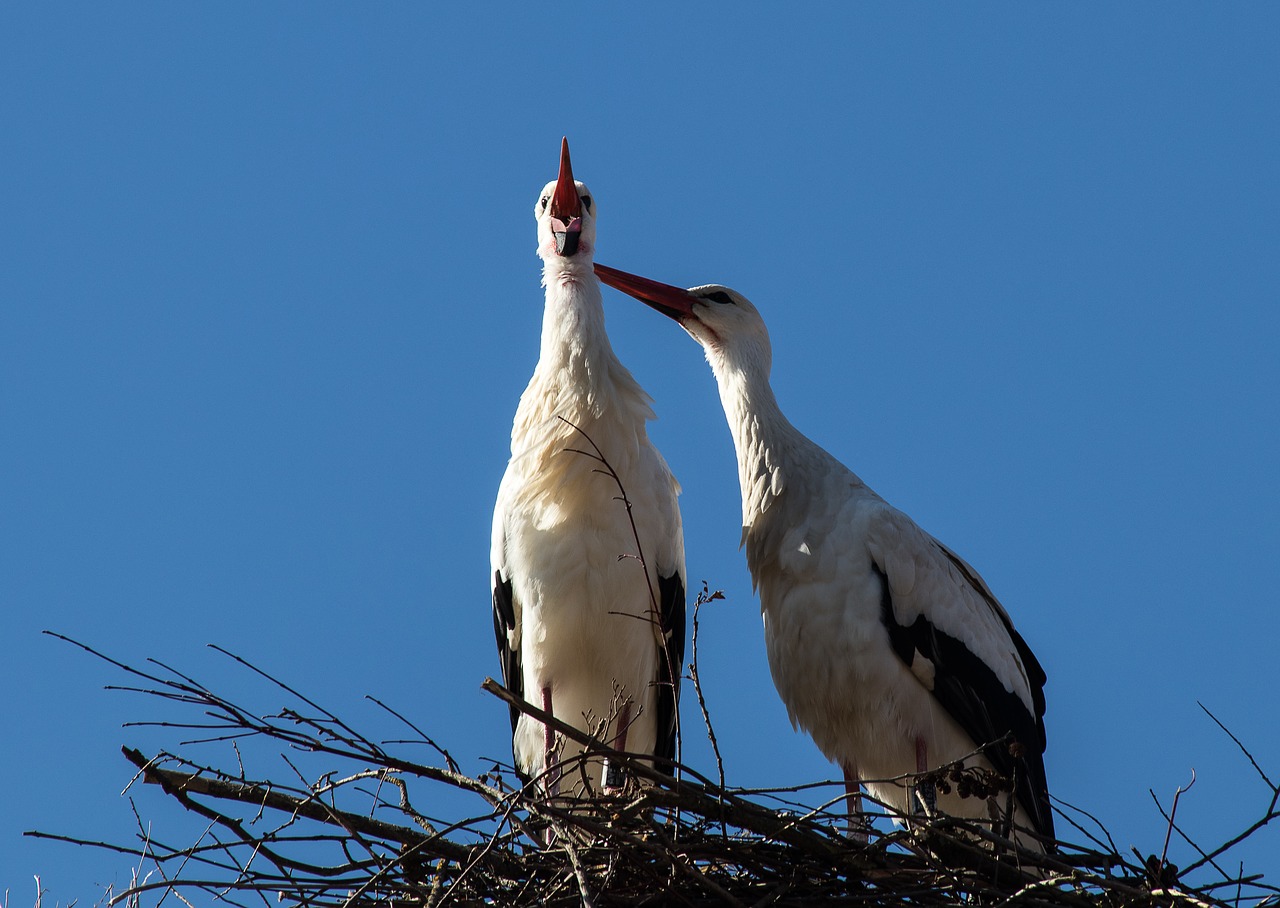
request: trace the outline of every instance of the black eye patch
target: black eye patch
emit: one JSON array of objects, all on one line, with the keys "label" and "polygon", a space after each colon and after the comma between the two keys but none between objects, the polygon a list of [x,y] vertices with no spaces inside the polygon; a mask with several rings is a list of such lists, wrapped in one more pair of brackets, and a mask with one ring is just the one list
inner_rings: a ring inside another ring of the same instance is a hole
[{"label": "black eye patch", "polygon": [[715,291],[705,294],[702,298],[711,300],[721,304],[728,304],[733,305],[734,301],[725,291]]},{"label": "black eye patch", "polygon": [[591,211],[592,202],[592,198],[589,196],[582,196],[581,201],[584,207],[587,211]]}]

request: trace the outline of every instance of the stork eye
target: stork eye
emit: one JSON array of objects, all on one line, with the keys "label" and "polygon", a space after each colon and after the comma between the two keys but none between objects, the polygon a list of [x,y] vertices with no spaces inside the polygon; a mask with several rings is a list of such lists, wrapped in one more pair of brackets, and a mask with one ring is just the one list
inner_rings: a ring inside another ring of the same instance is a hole
[{"label": "stork eye", "polygon": [[726,304],[733,305],[734,301],[725,291],[715,291],[703,295],[703,299],[708,299],[721,304]]},{"label": "stork eye", "polygon": [[585,210],[589,212],[591,211],[592,203],[592,199],[589,195],[585,195],[581,197],[581,201]]},{"label": "stork eye", "polygon": [[549,196],[542,196],[539,203],[541,211],[546,211],[549,201]]}]

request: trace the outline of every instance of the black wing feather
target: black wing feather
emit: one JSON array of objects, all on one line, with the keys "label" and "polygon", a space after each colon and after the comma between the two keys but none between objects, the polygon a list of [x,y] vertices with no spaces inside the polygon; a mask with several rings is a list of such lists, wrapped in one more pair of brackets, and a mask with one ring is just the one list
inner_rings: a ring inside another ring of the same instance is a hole
[{"label": "black wing feather", "polygon": [[1046,740],[1043,718],[1045,673],[1023,640],[1008,623],[1004,623],[1022,659],[1030,682],[1035,713],[1030,712],[1019,697],[1007,690],[991,668],[958,639],[938,629],[921,614],[911,625],[900,624],[894,610],[887,576],[879,565],[872,563],[882,587],[881,615],[895,653],[909,668],[918,652],[933,663],[935,670],[933,694],[943,708],[952,716],[977,745],[989,744],[1009,735],[1021,745],[1020,755],[1016,759],[1004,745],[988,748],[985,754],[997,772],[1015,780],[1015,796],[1038,833],[1053,838],[1054,828],[1043,758]]},{"label": "black wing feather", "polygon": [[[676,759],[678,732],[678,713],[677,708],[685,645],[686,611],[686,593],[683,579],[678,573],[668,577],[659,576],[660,620],[665,647],[659,658],[658,683],[656,695],[655,756],[670,762]],[[663,766],[661,760],[656,767],[670,773],[671,765]]]},{"label": "black wing feather", "polygon": [[[493,583],[493,616],[495,636],[499,653],[504,686],[521,698],[524,699],[521,652],[517,649],[512,649],[509,642],[509,633],[514,630],[515,622],[512,583],[510,579],[503,580],[500,571],[495,571]],[[510,718],[513,735],[521,713],[513,706],[510,710]]]},{"label": "black wing feather", "polygon": [[[1043,668],[1025,641],[1012,624],[1005,611],[995,600],[988,587],[959,556],[952,552],[945,546],[935,540],[935,544],[991,607],[993,611],[1001,620],[1013,641],[1026,673],[1037,717],[1043,718],[1046,708],[1043,688],[1047,680],[1047,676]],[[1044,742],[1040,742],[1043,751]]]}]

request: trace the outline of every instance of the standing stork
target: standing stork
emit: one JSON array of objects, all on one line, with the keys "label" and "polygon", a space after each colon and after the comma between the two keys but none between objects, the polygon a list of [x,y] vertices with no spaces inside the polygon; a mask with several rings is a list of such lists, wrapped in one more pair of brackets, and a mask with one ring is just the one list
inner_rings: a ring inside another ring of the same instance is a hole
[{"label": "standing stork", "polygon": [[[1022,845],[1041,848],[1036,836],[1052,839],[1053,821],[1043,760],[1045,746],[1043,670],[986,583],[970,565],[871,490],[857,475],[795,428],[783,414],[770,387],[771,347],[764,321],[749,300],[725,286],[707,285],[685,290],[598,265],[599,278],[676,320],[703,347],[714,374],[736,449],[742,500],[743,539],[749,568],[760,594],[768,658],[774,682],[791,718],[845,774],[851,816],[859,816],[862,780],[877,798],[905,814],[942,808],[951,815],[1009,820],[1034,834],[1018,836]],[[1000,799],[941,794],[927,784],[919,786],[917,804],[910,788],[891,781],[960,760],[982,749],[965,764],[993,770],[1013,782],[1014,817],[999,812]]]},{"label": "standing stork", "polygon": [[[519,403],[512,430],[511,457],[498,492],[492,531],[493,618],[505,685],[531,703],[620,750],[655,755],[659,768],[675,759],[678,692],[685,633],[685,565],[677,482],[645,431],[653,415],[651,400],[616,356],[606,335],[600,286],[592,270],[596,236],[596,206],[585,184],[573,180],[567,140],[562,143],[559,177],[542,189],[534,209],[545,293],[540,359]],[[544,776],[544,788],[553,794],[560,792],[560,765],[574,759],[583,748],[566,740],[561,751],[552,730],[512,708],[514,763],[524,777]],[[596,770],[584,763],[580,781],[565,791],[582,797],[594,790]],[[605,788],[621,784],[620,774],[603,768]]]}]

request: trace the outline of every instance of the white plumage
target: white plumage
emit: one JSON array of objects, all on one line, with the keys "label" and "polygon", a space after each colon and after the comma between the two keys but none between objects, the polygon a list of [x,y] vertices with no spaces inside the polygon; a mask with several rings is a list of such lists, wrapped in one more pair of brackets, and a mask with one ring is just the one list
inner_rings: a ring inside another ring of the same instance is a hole
[{"label": "white plumage", "polygon": [[[595,245],[595,202],[584,184],[573,180],[566,141],[562,147],[560,178],[545,187],[535,207],[545,300],[540,359],[518,406],[512,430],[511,457],[497,495],[492,538],[495,631],[507,686],[568,724],[600,735],[617,748],[674,759],[676,737],[676,709],[684,639],[685,567],[677,484],[646,432],[646,421],[653,418],[650,399],[612,351],[605,329],[600,286],[591,269]],[[568,761],[582,750],[568,741],[559,752],[544,726],[512,710],[513,748],[517,769],[530,778],[547,769],[549,753]],[[566,777],[565,794],[582,794],[602,783],[597,771]],[[617,482],[595,456],[594,444],[617,476]],[[547,788],[559,791],[559,771],[551,772]],[[620,496],[619,481],[632,505],[630,515]]]},{"label": "white plumage", "polygon": [[[994,769],[1015,781],[1016,824],[1051,837],[1053,824],[1042,757],[1045,748],[1043,670],[978,572],[864,484],[859,477],[794,427],[781,412],[769,383],[771,348],[764,323],[754,306],[737,292],[716,284],[684,290],[597,265],[600,278],[677,320],[702,345],[714,373],[736,449],[742,497],[743,541],[749,568],[760,595],[769,663],[776,686],[794,724],[808,731],[824,754],[842,767],[854,801],[860,780],[886,780],[959,760],[980,747],[1010,734],[1017,744],[992,747],[970,764]],[[938,806],[952,815],[991,817],[1004,799],[962,798],[955,792],[939,797]],[[902,783],[868,783],[874,796],[907,814],[919,809]]]}]

